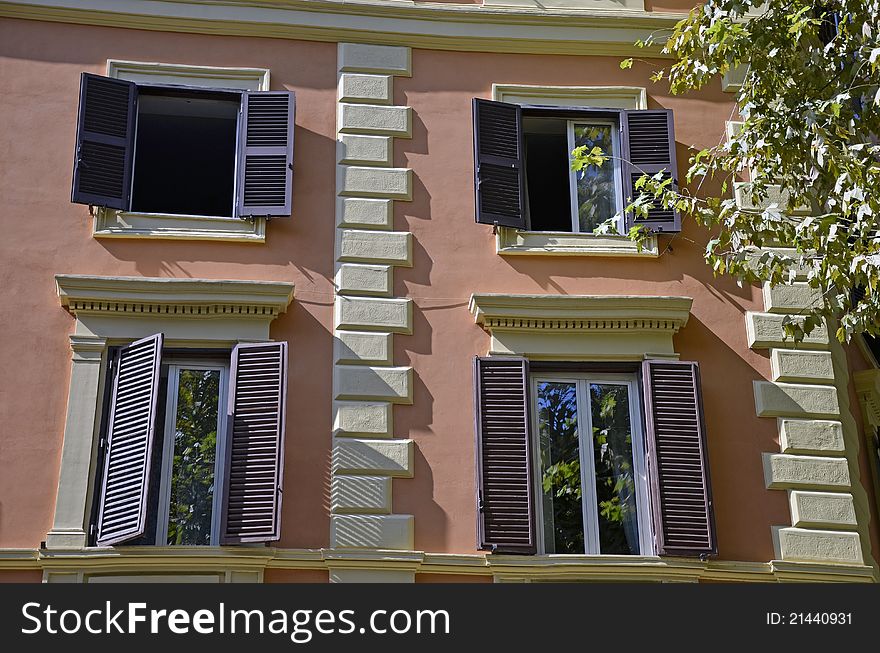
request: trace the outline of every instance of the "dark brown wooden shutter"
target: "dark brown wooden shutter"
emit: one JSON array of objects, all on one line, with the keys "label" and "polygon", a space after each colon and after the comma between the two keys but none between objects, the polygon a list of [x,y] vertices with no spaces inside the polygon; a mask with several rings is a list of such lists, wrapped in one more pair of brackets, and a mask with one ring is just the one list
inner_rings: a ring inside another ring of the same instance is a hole
[{"label": "dark brown wooden shutter", "polygon": [[232,354],[231,384],[229,398],[229,432],[223,517],[222,540],[223,544],[274,541],[280,538],[280,522],[286,395],[287,342],[236,345]]},{"label": "dark brown wooden shutter", "polygon": [[473,103],[473,120],[475,156],[476,219],[477,223],[494,224],[522,229],[526,228],[524,193],[524,164],[521,110],[518,105],[474,98]]},{"label": "dark brown wooden shutter", "polygon": [[521,358],[477,358],[475,362],[478,499],[478,526],[480,547],[498,552],[532,554],[536,553],[536,542],[533,500],[532,467],[529,414],[528,361]]},{"label": "dark brown wooden shutter", "polygon": [[245,92],[242,97],[242,112],[238,153],[238,169],[236,212],[239,217],[278,217],[291,216],[293,151],[295,112],[295,94],[287,91]]},{"label": "dark brown wooden shutter", "polygon": [[[663,170],[664,178],[673,178],[673,187],[677,188],[678,178],[672,110],[633,110],[623,112],[622,118],[625,146],[625,162],[622,168],[625,199],[638,197],[642,191],[635,188],[636,181],[645,173],[652,175]],[[643,225],[657,232],[679,232],[681,228],[681,216],[679,211],[673,208],[665,209],[657,201],[646,219],[627,216],[627,228],[636,225]]]},{"label": "dark brown wooden shutter", "polygon": [[103,546],[124,542],[143,535],[145,528],[150,467],[153,445],[163,336],[158,334],[135,342],[121,349],[117,360],[113,383],[98,517],[97,544]]},{"label": "dark brown wooden shutter", "polygon": [[650,360],[643,363],[643,375],[645,392],[649,473],[651,484],[653,521],[658,554],[674,556],[704,556],[717,554],[717,550],[698,365],[694,362]]},{"label": "dark brown wooden shutter", "polygon": [[130,206],[132,163],[133,159],[136,110],[137,87],[134,83],[91,74],[83,73],[81,79],[75,158],[71,197],[71,202],[127,210]]}]

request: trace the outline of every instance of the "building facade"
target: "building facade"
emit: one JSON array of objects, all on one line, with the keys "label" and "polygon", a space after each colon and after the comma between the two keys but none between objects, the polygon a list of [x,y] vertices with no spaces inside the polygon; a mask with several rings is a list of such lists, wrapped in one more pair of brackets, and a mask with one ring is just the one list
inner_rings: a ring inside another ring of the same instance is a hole
[{"label": "building facade", "polygon": [[[642,171],[683,176],[690,152],[718,143],[735,125],[735,80],[721,80],[697,94],[674,97],[649,77],[664,61],[659,50],[635,48],[636,40],[673,25],[693,4],[687,0],[486,0],[479,2],[288,0],[276,3],[21,0],[0,3],[0,96],[3,302],[0,393],[0,580],[46,582],[162,581],[248,582],[815,581],[877,582],[880,372],[868,341],[840,345],[821,328],[796,347],[782,336],[782,321],[817,300],[808,286],[744,287],[714,274],[701,258],[709,235],[691,221],[655,206],[646,221],[654,233],[645,246],[593,230],[620,211]],[[599,145],[614,158],[598,170],[570,171],[568,151]]]}]

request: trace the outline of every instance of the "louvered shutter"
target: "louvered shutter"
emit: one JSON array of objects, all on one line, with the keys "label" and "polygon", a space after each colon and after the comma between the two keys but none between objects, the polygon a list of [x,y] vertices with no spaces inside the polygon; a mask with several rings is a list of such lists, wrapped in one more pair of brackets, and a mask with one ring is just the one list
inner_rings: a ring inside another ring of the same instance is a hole
[{"label": "louvered shutter", "polygon": [[[623,112],[622,117],[625,145],[625,162],[622,169],[625,198],[636,198],[643,192],[635,188],[636,181],[645,173],[651,175],[663,171],[663,178],[673,178],[673,187],[677,188],[678,178],[673,121],[673,114],[671,110],[634,110]],[[627,229],[634,225],[643,225],[655,231],[666,232],[677,232],[681,230],[681,215],[675,208],[665,209],[657,201],[646,219],[639,218],[634,220],[634,216],[627,216]]]},{"label": "louvered shutter", "polygon": [[658,554],[677,556],[700,556],[713,555],[717,552],[698,364],[693,362],[651,360],[643,362],[643,376],[647,408],[646,412],[649,473],[651,481],[653,522]]},{"label": "louvered shutter", "polygon": [[475,364],[478,497],[478,526],[480,547],[498,552],[532,554],[536,553],[536,541],[533,508],[532,465],[529,416],[528,361],[521,358],[477,358]]},{"label": "louvered shutter", "polygon": [[150,464],[153,447],[160,366],[163,336],[158,334],[135,342],[121,349],[117,360],[112,392],[97,529],[97,545],[102,546],[124,542],[141,536],[145,530]]},{"label": "louvered shutter", "polygon": [[278,217],[291,216],[294,124],[295,118],[295,93],[285,91],[245,92],[242,97],[242,114],[240,127],[237,168],[238,172],[236,200],[236,212],[239,217]]},{"label": "louvered shutter", "polygon": [[521,108],[517,105],[479,99],[473,99],[473,120],[475,156],[476,219],[477,223],[494,224],[522,229],[526,228],[524,193],[524,164]]},{"label": "louvered shutter", "polygon": [[274,343],[240,344],[235,347],[232,354],[231,385],[229,400],[229,440],[227,448],[227,469],[224,500],[222,542],[226,544],[245,542],[273,541],[279,539],[286,394],[287,342]]},{"label": "louvered shutter", "polygon": [[82,73],[81,81],[75,159],[72,185],[71,202],[127,210],[130,205],[132,164],[133,160],[137,88],[134,83],[91,74]]}]

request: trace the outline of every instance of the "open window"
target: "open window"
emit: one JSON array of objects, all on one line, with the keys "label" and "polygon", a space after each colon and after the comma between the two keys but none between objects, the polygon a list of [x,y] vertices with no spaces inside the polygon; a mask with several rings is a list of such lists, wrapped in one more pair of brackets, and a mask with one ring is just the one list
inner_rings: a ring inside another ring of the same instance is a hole
[{"label": "open window", "polygon": [[154,86],[83,73],[81,84],[76,150],[71,199],[77,203],[147,214],[253,218],[290,216],[291,210],[295,94],[287,91],[248,91],[175,86]]},{"label": "open window", "polygon": [[545,554],[662,555],[705,557],[717,553],[698,365],[692,362],[653,360],[632,364],[603,365],[556,362],[534,362],[518,357],[490,357],[475,359],[479,529],[480,547],[500,553]]},{"label": "open window", "polygon": [[[473,99],[475,154],[476,222],[531,231],[592,233],[599,224],[616,217],[616,231],[626,233],[633,225],[641,225],[657,232],[680,232],[681,221],[679,212],[653,203],[646,218],[622,214],[626,204],[641,193],[634,186],[641,175],[660,173],[677,184],[677,167],[672,112],[668,110],[631,110],[528,106]],[[571,151],[580,146],[599,147],[611,158],[601,166],[591,166],[579,171],[571,171]]]},{"label": "open window", "polygon": [[100,546],[126,543],[164,546],[185,545],[211,545],[273,541],[279,538],[287,356],[287,343],[238,344],[231,352],[164,350],[161,333],[119,348],[112,359],[110,386],[101,446],[101,479],[94,514],[93,541]]}]

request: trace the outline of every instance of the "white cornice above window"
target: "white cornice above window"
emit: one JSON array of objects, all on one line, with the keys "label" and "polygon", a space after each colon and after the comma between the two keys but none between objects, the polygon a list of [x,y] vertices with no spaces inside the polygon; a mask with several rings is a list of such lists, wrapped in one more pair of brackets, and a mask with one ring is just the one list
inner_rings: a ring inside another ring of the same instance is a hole
[{"label": "white cornice above window", "polygon": [[639,360],[649,357],[676,357],[672,337],[687,323],[693,299],[689,297],[661,296],[602,296],[473,294],[469,306],[476,322],[492,335],[491,354],[513,354],[538,358],[575,360],[580,359]]},{"label": "white cornice above window", "polygon": [[77,334],[123,339],[141,337],[159,332],[164,332],[168,340],[234,342],[241,340],[267,340],[269,323],[286,310],[294,296],[294,284],[287,282],[128,277],[110,277],[83,275],[55,275],[60,303],[77,318]]}]

